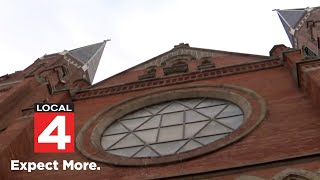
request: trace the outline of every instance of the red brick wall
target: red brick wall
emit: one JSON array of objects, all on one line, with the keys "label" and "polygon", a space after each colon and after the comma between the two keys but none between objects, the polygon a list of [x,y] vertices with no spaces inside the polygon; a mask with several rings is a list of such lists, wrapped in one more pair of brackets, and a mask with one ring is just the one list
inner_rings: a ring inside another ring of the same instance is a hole
[{"label": "red brick wall", "polygon": [[[233,84],[245,87],[255,91],[267,101],[268,115],[261,125],[250,134],[241,140],[235,143],[217,151],[204,156],[180,163],[151,167],[117,167],[104,164],[98,164],[102,166],[101,171],[85,172],[84,171],[50,172],[16,173],[14,174],[21,174],[16,177],[27,177],[34,178],[39,177],[44,178],[51,177],[88,179],[93,178],[121,178],[126,179],[139,178],[151,178],[167,176],[172,176],[210,171],[259,163],[279,160],[293,157],[306,155],[319,152],[320,126],[320,113],[318,109],[312,105],[311,101],[299,90],[291,75],[285,67],[279,67],[260,71],[195,82],[204,84],[219,83]],[[76,117],[76,134],[88,119],[108,106],[125,100],[131,97],[151,91],[153,89],[149,89],[127,93],[76,101]],[[74,154],[40,154],[35,154],[29,157],[29,161],[47,161],[69,159],[73,159],[76,161],[90,161],[78,152]],[[247,172],[250,174],[268,178],[285,167],[292,167],[289,165],[285,165],[275,169],[261,169]],[[311,170],[316,169],[319,163],[310,163],[304,167]],[[227,177],[232,179],[235,175]]]}]

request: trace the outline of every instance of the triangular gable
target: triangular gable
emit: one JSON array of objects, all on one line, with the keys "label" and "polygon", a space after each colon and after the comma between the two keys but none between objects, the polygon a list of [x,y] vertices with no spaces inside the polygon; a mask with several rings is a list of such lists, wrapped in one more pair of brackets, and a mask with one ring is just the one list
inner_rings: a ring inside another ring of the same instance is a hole
[{"label": "triangular gable", "polygon": [[[149,60],[132,67],[113,76],[99,82],[92,86],[91,88],[97,88],[102,87],[109,86],[109,80],[115,77],[124,73],[129,73],[132,71],[140,71],[145,69],[149,67],[158,66],[163,66],[163,64],[169,61],[174,58],[177,58],[186,56],[190,57],[194,60],[199,60],[207,58],[211,58],[215,59],[216,58],[230,56],[237,57],[241,57],[242,59],[246,59],[245,62],[252,61],[261,60],[269,58],[269,56],[256,55],[240,53],[223,51],[217,50],[206,49],[190,47],[188,44],[181,44],[176,46],[172,49],[164,53]],[[232,60],[231,57],[225,59],[226,61],[231,60]]]},{"label": "triangular gable", "polygon": [[210,52],[208,51],[204,51],[197,48],[190,47],[187,45],[183,46],[177,46],[169,51],[166,52],[149,60],[142,63],[132,68],[136,70],[137,69],[146,68],[152,66],[160,66],[171,58],[177,56],[188,55],[193,57],[196,59],[200,59],[204,57],[215,57],[219,54],[217,53]]}]

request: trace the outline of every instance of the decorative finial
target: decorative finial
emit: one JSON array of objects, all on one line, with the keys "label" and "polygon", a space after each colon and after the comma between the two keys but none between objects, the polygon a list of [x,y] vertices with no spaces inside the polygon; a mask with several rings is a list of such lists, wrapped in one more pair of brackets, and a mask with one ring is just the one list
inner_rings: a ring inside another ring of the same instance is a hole
[{"label": "decorative finial", "polygon": [[189,44],[190,43],[179,43],[179,45],[175,45],[174,48],[185,47],[190,47]]}]

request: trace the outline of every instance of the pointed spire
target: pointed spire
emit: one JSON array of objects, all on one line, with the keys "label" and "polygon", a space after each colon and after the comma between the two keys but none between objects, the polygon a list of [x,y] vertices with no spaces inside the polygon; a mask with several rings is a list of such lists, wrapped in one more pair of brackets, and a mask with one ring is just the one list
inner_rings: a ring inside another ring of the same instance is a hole
[{"label": "pointed spire", "polygon": [[287,25],[292,28],[295,28],[296,26],[305,14],[305,9],[294,9],[292,10],[279,10],[278,13],[279,17],[284,20]]},{"label": "pointed spire", "polygon": [[294,35],[296,26],[299,24],[300,20],[304,17],[306,13],[306,9],[289,9],[287,10],[276,10],[283,26],[292,45],[293,47],[294,45]]},{"label": "pointed spire", "polygon": [[78,48],[68,51],[68,54],[76,59],[82,64],[83,64],[82,69],[87,72],[88,78],[89,76],[89,81],[92,83],[99,64],[103,51],[107,41],[111,41],[109,40],[105,40],[102,42],[98,43],[82,47]]},{"label": "pointed spire", "polygon": [[89,62],[100,49],[102,49],[103,52],[103,48],[105,45],[106,41],[104,41],[99,43],[98,43],[82,47],[74,49],[69,51],[69,55],[70,55],[78,60],[84,64]]}]

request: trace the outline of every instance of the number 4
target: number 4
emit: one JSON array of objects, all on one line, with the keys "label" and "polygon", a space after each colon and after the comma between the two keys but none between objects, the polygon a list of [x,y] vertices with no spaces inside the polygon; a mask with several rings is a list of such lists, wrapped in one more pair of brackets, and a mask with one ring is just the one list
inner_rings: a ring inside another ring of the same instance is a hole
[{"label": "number 4", "polygon": [[[38,143],[57,143],[59,151],[60,150],[65,150],[66,148],[66,143],[70,143],[71,141],[71,136],[65,134],[65,116],[56,116],[52,122],[48,125],[38,137]],[[55,130],[56,126],[58,128],[57,131],[58,131],[57,135],[51,135],[51,133]]]}]

